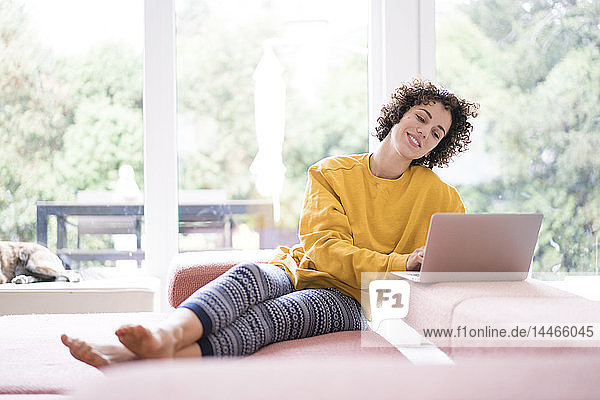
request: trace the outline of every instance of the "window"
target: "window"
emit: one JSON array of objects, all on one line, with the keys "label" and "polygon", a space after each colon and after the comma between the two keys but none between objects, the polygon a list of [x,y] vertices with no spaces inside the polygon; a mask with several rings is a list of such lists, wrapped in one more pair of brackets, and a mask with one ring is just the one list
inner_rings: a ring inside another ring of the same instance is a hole
[{"label": "window", "polygon": [[472,150],[459,159],[453,167],[439,172],[458,187],[470,212],[542,212],[544,219],[533,264],[534,277],[555,280],[565,275],[599,274],[598,231],[600,227],[600,157],[596,154],[600,141],[600,113],[597,105],[600,94],[599,48],[600,44],[598,7],[595,1],[526,1],[502,3],[502,8],[493,1],[456,1],[436,3],[437,80],[461,95],[481,102],[481,114],[477,119],[473,137]]},{"label": "window", "polygon": [[[118,1],[88,2],[67,0],[45,1],[0,1],[0,27],[3,49],[0,55],[0,126],[3,133],[0,160],[3,188],[0,194],[0,233],[3,240],[36,241],[36,201],[86,202],[142,201],[143,181],[142,66],[143,0],[123,2]],[[66,234],[62,246],[75,249],[107,247],[128,250],[130,246],[137,247],[135,238],[112,235],[101,237],[84,235],[83,221],[90,227],[98,226],[100,219],[69,216],[66,220]],[[48,245],[53,249],[57,239],[56,220],[51,219]]]},{"label": "window", "polygon": [[175,2],[177,21],[177,88],[180,203],[266,202],[274,205],[273,226],[269,228],[252,213],[234,216],[231,237],[224,238],[221,226],[225,221],[198,221],[210,232],[210,223],[217,227],[216,235],[180,235],[179,249],[186,250],[227,247],[247,248],[272,247],[297,241],[296,233],[308,166],[327,156],[368,151],[367,41],[368,3],[364,1],[306,1],[179,0]]}]

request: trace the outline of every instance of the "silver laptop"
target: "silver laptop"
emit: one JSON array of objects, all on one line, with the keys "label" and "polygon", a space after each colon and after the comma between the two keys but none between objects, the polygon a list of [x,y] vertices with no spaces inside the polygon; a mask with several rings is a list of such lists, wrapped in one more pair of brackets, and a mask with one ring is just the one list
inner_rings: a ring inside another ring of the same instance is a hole
[{"label": "silver laptop", "polygon": [[436,213],[431,218],[423,261],[420,271],[399,271],[391,273],[397,276],[419,282],[478,281],[514,281],[523,280],[528,276],[542,220],[542,214],[482,214]]}]

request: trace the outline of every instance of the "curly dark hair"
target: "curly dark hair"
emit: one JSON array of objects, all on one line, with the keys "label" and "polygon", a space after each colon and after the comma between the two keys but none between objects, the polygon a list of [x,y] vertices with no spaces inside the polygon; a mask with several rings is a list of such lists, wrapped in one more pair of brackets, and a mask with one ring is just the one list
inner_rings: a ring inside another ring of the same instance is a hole
[{"label": "curly dark hair", "polygon": [[447,166],[452,157],[461,152],[465,151],[471,142],[470,135],[473,128],[468,118],[477,116],[479,104],[469,102],[442,88],[437,87],[429,81],[421,79],[415,79],[410,83],[404,84],[392,94],[391,101],[382,108],[381,115],[377,121],[376,131],[373,135],[381,141],[388,135],[394,125],[398,123],[405,113],[413,106],[440,102],[451,114],[452,122],[448,132],[428,155],[412,161],[411,165],[422,165],[430,169],[436,166]]}]

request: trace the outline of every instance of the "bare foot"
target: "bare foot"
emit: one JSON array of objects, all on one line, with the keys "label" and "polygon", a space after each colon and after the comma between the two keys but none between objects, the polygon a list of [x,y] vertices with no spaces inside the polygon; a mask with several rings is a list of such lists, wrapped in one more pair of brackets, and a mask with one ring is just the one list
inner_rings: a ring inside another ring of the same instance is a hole
[{"label": "bare foot", "polygon": [[63,334],[61,336],[61,340],[64,345],[68,347],[73,357],[85,363],[97,368],[101,368],[115,363],[129,361],[136,359],[136,355],[121,345],[101,345],[89,344],[83,341]]},{"label": "bare foot", "polygon": [[147,358],[170,358],[174,357],[176,349],[176,341],[173,334],[164,329],[157,329],[151,330],[140,325],[125,325],[115,332],[120,342],[140,359]]}]

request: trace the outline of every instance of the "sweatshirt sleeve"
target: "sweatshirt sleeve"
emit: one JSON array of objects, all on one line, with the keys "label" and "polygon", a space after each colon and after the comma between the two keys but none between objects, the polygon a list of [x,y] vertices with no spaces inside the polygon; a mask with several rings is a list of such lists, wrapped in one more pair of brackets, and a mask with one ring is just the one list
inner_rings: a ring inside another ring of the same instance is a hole
[{"label": "sweatshirt sleeve", "polygon": [[340,281],[354,287],[360,287],[361,272],[388,272],[394,270],[405,270],[408,254],[401,254],[395,253],[385,254],[364,248],[360,248],[354,245],[349,221],[339,197],[335,192],[320,168],[317,164],[309,169],[305,200],[300,220],[299,236],[306,254],[315,264],[317,270],[328,273]]}]

